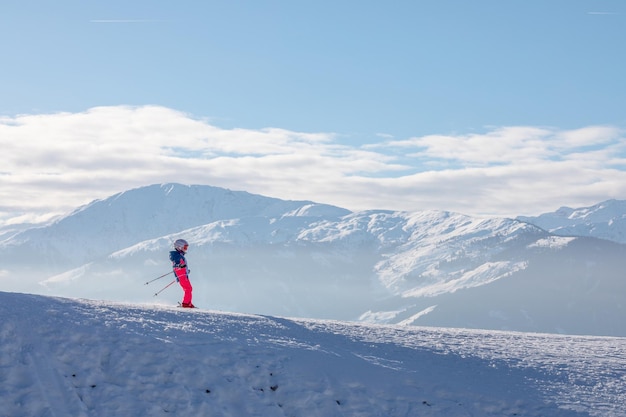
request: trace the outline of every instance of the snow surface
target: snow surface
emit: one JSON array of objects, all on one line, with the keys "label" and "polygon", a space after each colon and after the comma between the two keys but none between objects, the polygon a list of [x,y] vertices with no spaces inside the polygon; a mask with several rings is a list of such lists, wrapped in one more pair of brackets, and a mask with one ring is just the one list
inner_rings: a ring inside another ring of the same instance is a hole
[{"label": "snow surface", "polygon": [[626,338],[574,336],[364,324],[237,314],[162,306],[113,303],[0,292],[0,416],[235,416],[321,416],[429,416],[626,417]]}]

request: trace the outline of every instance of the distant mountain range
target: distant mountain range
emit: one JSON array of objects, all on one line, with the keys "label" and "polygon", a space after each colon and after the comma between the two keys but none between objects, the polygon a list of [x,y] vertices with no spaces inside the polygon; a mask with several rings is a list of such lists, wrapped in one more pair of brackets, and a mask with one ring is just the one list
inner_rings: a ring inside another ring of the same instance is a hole
[{"label": "distant mountain range", "polygon": [[626,323],[623,319],[626,307],[626,201],[610,200],[591,207],[575,209],[564,208],[537,217],[481,218],[443,211],[398,212],[381,210],[355,211],[309,201],[287,201],[209,186],[164,184],[130,190],[89,204],[46,226],[0,232],[0,290],[136,302],[175,304],[182,294],[174,285],[155,298],[153,294],[173,280],[171,274],[146,286],[148,281],[168,272],[171,267],[167,255],[175,238],[186,238],[191,244],[188,256],[194,288],[194,303],[209,308],[237,312],[388,323],[582,334],[626,336]]},{"label": "distant mountain range", "polygon": [[520,216],[516,219],[533,224],[556,235],[563,236],[584,236],[600,238],[624,244],[626,240],[626,200],[609,200],[590,207],[573,209],[568,207],[562,207],[553,213],[546,213],[536,217]]}]

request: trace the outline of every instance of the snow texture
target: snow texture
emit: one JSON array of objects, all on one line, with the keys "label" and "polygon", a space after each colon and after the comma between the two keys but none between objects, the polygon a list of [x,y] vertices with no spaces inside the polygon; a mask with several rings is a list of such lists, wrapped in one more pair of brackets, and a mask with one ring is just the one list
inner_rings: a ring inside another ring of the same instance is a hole
[{"label": "snow texture", "polygon": [[298,319],[152,306],[69,299],[0,292],[0,416],[187,416],[243,417],[302,416],[312,417],[355,416],[493,417],[514,416],[537,417],[626,417],[626,339],[435,328],[406,327]]}]

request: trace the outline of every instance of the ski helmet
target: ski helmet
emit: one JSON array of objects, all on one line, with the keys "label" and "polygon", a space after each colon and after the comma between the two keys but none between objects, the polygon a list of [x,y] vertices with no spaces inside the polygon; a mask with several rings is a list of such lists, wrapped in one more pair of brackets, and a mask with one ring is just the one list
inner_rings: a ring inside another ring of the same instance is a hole
[{"label": "ski helmet", "polygon": [[186,240],[182,239],[177,239],[174,243],[174,248],[177,250],[185,252],[186,251],[188,247],[188,243]]}]

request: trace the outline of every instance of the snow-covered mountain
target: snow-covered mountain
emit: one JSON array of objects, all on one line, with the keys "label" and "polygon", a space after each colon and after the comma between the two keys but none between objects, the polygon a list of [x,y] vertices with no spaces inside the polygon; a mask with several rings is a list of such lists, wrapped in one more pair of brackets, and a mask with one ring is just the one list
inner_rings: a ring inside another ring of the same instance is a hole
[{"label": "snow-covered mountain", "polygon": [[72,213],[45,227],[32,228],[19,233],[1,243],[8,250],[20,248],[10,253],[10,258],[30,265],[33,256],[42,255],[48,267],[64,270],[69,266],[77,266],[148,239],[159,237],[221,220],[255,217],[266,217],[271,218],[288,214],[303,215],[310,212],[317,216],[325,216],[331,218],[349,213],[350,211],[326,205],[300,201],[287,201],[209,186],[184,186],[177,184],[164,184],[144,187],[116,194],[104,200],[97,200],[76,210]]},{"label": "snow-covered mountain", "polygon": [[576,208],[562,207],[551,213],[545,213],[535,217],[520,216],[516,219],[533,224],[559,236],[589,236],[613,241],[624,244],[626,243],[626,200],[608,200],[590,207]]},{"label": "snow-covered mountain", "polygon": [[174,307],[84,301],[0,292],[0,416],[69,416],[84,417],[149,415],[154,416],[277,417],[290,416],[333,417],[338,416],[397,417],[403,416],[490,417],[514,416],[541,417],[625,417],[626,339],[415,327],[386,326],[178,309]]},{"label": "snow-covered mountain", "polygon": [[589,237],[561,237],[525,221],[499,218],[485,219],[442,211],[398,212],[375,210],[356,212],[308,201],[286,201],[213,187],[166,184],[135,189],[90,204],[45,227],[22,231],[0,242],[0,289],[120,301],[145,302],[164,301],[175,305],[181,290],[174,285],[154,298],[154,294],[173,280],[171,275],[145,286],[147,282],[172,270],[167,256],[174,239],[182,237],[192,243],[188,257],[194,289],[194,304],[234,312],[386,323],[604,335],[626,335],[626,323],[622,319],[626,306],[625,245]]}]

